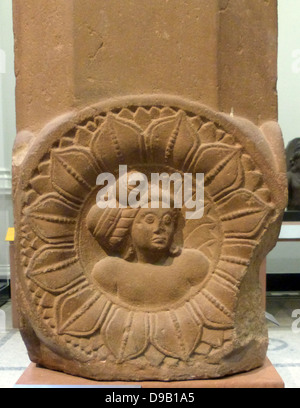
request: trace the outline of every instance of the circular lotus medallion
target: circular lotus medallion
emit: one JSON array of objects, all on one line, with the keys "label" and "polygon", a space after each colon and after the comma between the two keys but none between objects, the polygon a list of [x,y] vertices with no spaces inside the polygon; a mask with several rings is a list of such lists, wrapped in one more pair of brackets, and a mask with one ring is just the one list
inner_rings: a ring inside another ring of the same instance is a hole
[{"label": "circular lotus medallion", "polygon": [[[136,360],[145,361],[156,366],[191,361],[198,359],[210,361],[217,352],[228,353],[232,348],[234,322],[239,289],[252,257],[269,221],[274,214],[274,206],[267,174],[262,175],[263,160],[252,154],[256,147],[247,142],[249,136],[230,118],[213,112],[204,107],[175,98],[146,97],[107,102],[66,118],[45,128],[25,158],[19,188],[20,217],[19,222],[20,262],[22,266],[19,275],[23,302],[29,312],[28,318],[37,334],[42,332],[43,341],[58,354],[90,363],[96,367],[101,363],[120,364]],[[204,213],[200,219],[185,219],[186,208],[176,209],[108,208],[100,209],[96,204],[98,174],[110,173],[118,180],[119,165],[126,165],[129,172],[180,174],[204,173]]]}]

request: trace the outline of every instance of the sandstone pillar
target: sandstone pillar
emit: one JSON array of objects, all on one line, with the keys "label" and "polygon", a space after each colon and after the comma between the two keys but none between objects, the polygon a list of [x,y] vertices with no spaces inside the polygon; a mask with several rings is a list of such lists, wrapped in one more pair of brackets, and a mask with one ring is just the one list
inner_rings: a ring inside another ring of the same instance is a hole
[{"label": "sandstone pillar", "polygon": [[[191,0],[184,2],[172,0],[78,0],[68,1],[14,0],[16,47],[17,101],[18,132],[13,158],[17,285],[22,334],[32,360],[46,367],[98,380],[173,380],[215,378],[256,368],[264,364],[268,342],[259,278],[260,264],[276,243],[286,202],[286,171],[281,133],[277,124],[276,79],[276,1],[221,1]],[[204,195],[200,196],[194,183],[191,197],[178,206],[179,188],[169,195],[169,202],[163,195],[152,201],[153,173],[182,179],[188,175],[196,183],[199,174],[204,174]],[[132,206],[129,199],[135,192],[126,180],[137,175],[150,183],[139,195],[144,205]],[[109,192],[112,205],[99,206],[99,177],[118,182]],[[190,216],[190,203],[195,203],[197,216]],[[121,174],[125,166],[128,171],[125,180]],[[204,205],[201,215],[198,206],[202,201]]]},{"label": "sandstone pillar", "polygon": [[18,130],[31,129],[38,130],[51,119],[71,109],[93,104],[104,98],[126,95],[161,93],[180,95],[205,104],[219,111],[230,113],[232,107],[236,115],[241,115],[257,123],[277,118],[276,75],[277,69],[277,0],[267,2],[260,0],[250,3],[246,0],[192,0],[185,2],[166,0],[107,1],[91,0],[85,3],[81,0],[59,1],[14,0],[14,11],[16,46],[17,102]]}]

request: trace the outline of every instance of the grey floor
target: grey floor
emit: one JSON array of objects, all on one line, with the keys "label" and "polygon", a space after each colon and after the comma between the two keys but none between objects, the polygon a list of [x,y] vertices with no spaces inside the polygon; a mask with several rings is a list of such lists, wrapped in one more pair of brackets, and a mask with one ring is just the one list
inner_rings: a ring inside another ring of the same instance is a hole
[{"label": "grey floor", "polygon": [[[271,314],[281,326],[278,326],[268,321],[269,333],[269,345],[268,356],[285,383],[286,388],[300,388],[300,293],[274,294],[268,292],[267,301],[267,312]],[[15,384],[23,372],[28,366],[30,362],[24,345],[18,330],[12,328],[11,309],[10,301],[0,308],[0,388],[13,388]]]}]

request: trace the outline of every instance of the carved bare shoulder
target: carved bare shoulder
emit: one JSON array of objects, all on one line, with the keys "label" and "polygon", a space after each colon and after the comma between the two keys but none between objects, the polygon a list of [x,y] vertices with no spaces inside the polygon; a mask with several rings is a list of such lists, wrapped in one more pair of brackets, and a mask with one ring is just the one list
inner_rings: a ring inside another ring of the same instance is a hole
[{"label": "carved bare shoulder", "polygon": [[178,259],[177,262],[181,264],[183,268],[186,278],[190,283],[193,287],[196,284],[201,282],[207,275],[209,271],[210,267],[210,263],[208,259],[204,254],[199,251],[190,249],[183,250],[181,255]]},{"label": "carved bare shoulder", "polygon": [[121,265],[122,264],[122,260],[118,258],[112,257],[106,257],[97,263],[94,268],[92,272],[92,277],[94,282],[103,290],[113,294],[117,293],[117,283]]}]

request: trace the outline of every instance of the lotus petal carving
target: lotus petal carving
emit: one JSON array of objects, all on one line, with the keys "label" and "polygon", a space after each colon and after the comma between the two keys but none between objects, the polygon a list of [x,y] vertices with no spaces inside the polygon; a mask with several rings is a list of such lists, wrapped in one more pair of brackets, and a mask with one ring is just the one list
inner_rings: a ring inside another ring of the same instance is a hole
[{"label": "lotus petal carving", "polygon": [[57,303],[57,323],[59,334],[66,334],[78,336],[88,336],[94,333],[103,323],[111,307],[111,303],[103,296],[95,292],[90,288],[85,286],[85,287],[80,286],[67,293],[60,297]]},{"label": "lotus petal carving", "polygon": [[45,246],[35,253],[28,267],[27,276],[39,286],[45,290],[54,293],[58,293],[66,291],[69,288],[73,286],[82,279],[82,272],[80,264],[79,264],[77,255],[72,247],[64,246]]},{"label": "lotus petal carving", "polygon": [[199,158],[194,168],[194,173],[201,173],[205,174],[205,178],[204,182],[206,191],[217,201],[222,197],[241,186],[244,179],[244,172],[240,161],[241,153],[241,149],[237,147],[233,147],[221,144],[217,145],[207,145],[199,150]]},{"label": "lotus petal carving", "polygon": [[188,168],[194,154],[198,148],[199,142],[196,131],[188,119],[184,112],[181,111],[173,116],[156,120],[148,128],[145,135],[145,141],[147,152],[148,161],[154,163],[163,163],[177,169],[181,169],[184,171]]},{"label": "lotus petal carving", "polygon": [[95,161],[86,149],[78,149],[73,147],[64,149],[61,151],[53,151],[51,157],[51,180],[55,190],[64,197],[74,203],[82,203],[86,197],[86,194],[95,186],[97,177],[99,173],[99,169]]},{"label": "lotus petal carving", "polygon": [[195,321],[187,308],[183,307],[178,310],[167,312],[161,312],[152,316],[152,326],[153,326],[151,339],[154,346],[164,354],[176,358],[183,360],[187,360],[195,348],[199,341],[202,327]]},{"label": "lotus petal carving", "polygon": [[40,200],[26,210],[26,215],[29,223],[37,235],[44,241],[48,243],[54,243],[73,242],[74,238],[76,219],[78,212],[72,205],[64,200],[56,193],[43,195]]},{"label": "lotus petal carving", "polygon": [[103,170],[113,172],[117,170],[119,165],[123,164],[130,165],[143,161],[144,157],[144,150],[142,133],[142,129],[132,122],[119,117],[109,114],[100,128],[94,135],[91,145],[91,150],[96,159]]},{"label": "lotus petal carving", "polygon": [[220,202],[218,208],[220,212],[224,230],[227,235],[233,238],[246,238],[250,239],[257,236],[263,226],[265,218],[272,212],[272,206],[268,206],[257,196],[247,190],[241,189],[236,192],[230,194]]},{"label": "lotus petal carving", "polygon": [[143,353],[146,349],[148,345],[148,339],[149,335],[148,331],[147,316],[143,313],[137,313],[130,311],[126,311],[126,309],[116,308],[107,325],[104,331],[105,342],[107,346],[115,356],[119,362],[134,358]]}]

